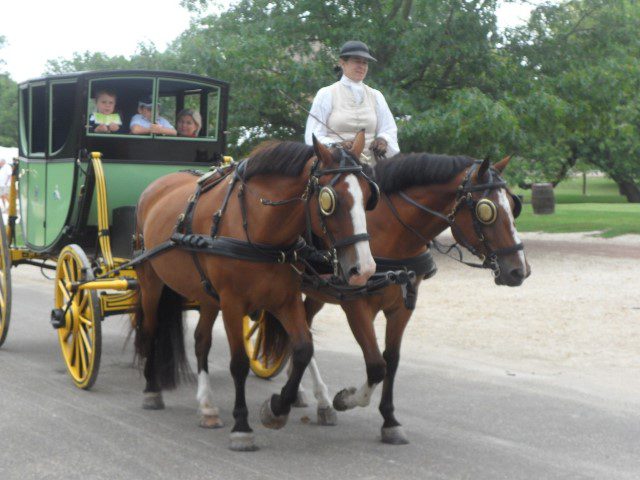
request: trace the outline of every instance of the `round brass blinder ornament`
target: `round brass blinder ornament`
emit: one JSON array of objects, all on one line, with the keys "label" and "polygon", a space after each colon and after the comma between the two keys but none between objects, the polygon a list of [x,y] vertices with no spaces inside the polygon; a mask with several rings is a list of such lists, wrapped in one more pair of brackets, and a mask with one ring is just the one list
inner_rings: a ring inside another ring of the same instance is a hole
[{"label": "round brass blinder ornament", "polygon": [[482,199],[477,202],[476,208],[476,215],[479,221],[484,224],[487,225],[494,223],[497,217],[497,209],[495,205],[491,200],[486,199]]},{"label": "round brass blinder ornament", "polygon": [[337,201],[335,190],[329,186],[325,186],[321,188],[318,197],[320,210],[323,215],[328,216],[332,215],[336,209]]}]

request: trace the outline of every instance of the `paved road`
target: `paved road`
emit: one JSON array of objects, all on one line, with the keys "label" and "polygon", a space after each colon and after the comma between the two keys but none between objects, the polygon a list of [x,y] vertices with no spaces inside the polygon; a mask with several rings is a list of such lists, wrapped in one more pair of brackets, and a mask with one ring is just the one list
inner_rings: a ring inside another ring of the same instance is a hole
[{"label": "paved road", "polygon": [[[515,479],[567,478],[640,479],[640,409],[613,399],[607,401],[546,383],[537,378],[496,371],[451,366],[428,356],[402,359],[396,393],[397,413],[413,443],[399,448],[378,443],[380,419],[376,407],[340,414],[338,427],[315,426],[315,408],[294,409],[288,425],[280,432],[263,429],[257,417],[260,403],[281,386],[282,378],[266,382],[251,376],[247,386],[250,419],[260,448],[256,453],[237,453],[227,450],[229,427],[214,431],[198,429],[193,385],[165,394],[166,410],[154,413],[140,409],[143,378],[131,363],[131,345],[123,349],[127,321],[123,318],[108,318],[103,325],[103,356],[99,378],[92,392],[78,391],[69,379],[60,356],[55,333],[47,323],[52,301],[52,284],[24,276],[18,271],[14,278],[14,313],[8,340],[0,351],[0,479],[243,479],[324,479],[341,477],[352,479],[424,479],[428,478]],[[360,355],[318,350],[317,355],[332,391],[365,378]],[[212,373],[222,417],[230,424],[233,393],[232,382],[227,370],[228,356],[225,335],[217,325]]]}]

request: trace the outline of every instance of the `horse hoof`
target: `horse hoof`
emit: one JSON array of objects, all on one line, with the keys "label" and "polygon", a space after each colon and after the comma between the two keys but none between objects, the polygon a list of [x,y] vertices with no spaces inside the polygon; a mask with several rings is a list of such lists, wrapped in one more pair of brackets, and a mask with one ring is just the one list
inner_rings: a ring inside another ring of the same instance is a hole
[{"label": "horse hoof", "polygon": [[202,415],[200,419],[199,426],[202,428],[211,429],[215,429],[220,428],[224,426],[224,424],[218,415]]},{"label": "horse hoof", "polygon": [[308,407],[308,400],[305,392],[301,391],[298,391],[296,399],[292,406],[298,408],[303,408]]},{"label": "horse hoof", "polygon": [[318,407],[317,412],[317,419],[318,425],[327,426],[333,426],[337,425],[337,413],[335,409],[329,406],[322,408]]},{"label": "horse hoof", "polygon": [[271,408],[271,400],[267,399],[263,404],[260,411],[260,416],[262,424],[267,428],[274,429],[280,429],[286,425],[288,419],[288,415],[276,416],[273,412]]},{"label": "horse hoof", "polygon": [[232,432],[230,435],[230,443],[229,447],[231,451],[251,452],[256,451],[259,449],[255,444],[254,440],[254,436],[252,432]]},{"label": "horse hoof", "polygon": [[347,404],[346,401],[347,398],[355,394],[357,390],[355,387],[349,387],[351,388],[340,390],[335,396],[333,402],[333,407],[338,411],[345,411],[354,407]]},{"label": "horse hoof", "polygon": [[161,392],[145,392],[144,395],[142,407],[143,409],[152,410],[160,410],[166,408],[163,401]]},{"label": "horse hoof", "polygon": [[395,445],[402,445],[409,444],[409,441],[401,426],[396,426],[392,427],[382,427],[381,432],[381,439],[383,443]]}]

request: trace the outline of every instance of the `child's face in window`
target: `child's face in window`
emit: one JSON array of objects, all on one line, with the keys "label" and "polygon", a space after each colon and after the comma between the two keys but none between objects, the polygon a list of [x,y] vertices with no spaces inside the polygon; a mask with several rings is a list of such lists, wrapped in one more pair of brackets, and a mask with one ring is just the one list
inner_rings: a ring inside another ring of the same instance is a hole
[{"label": "child's face in window", "polygon": [[141,105],[138,109],[138,113],[144,116],[145,118],[146,119],[150,121],[152,116],[152,112],[151,108],[142,106]]},{"label": "child's face in window", "polygon": [[102,114],[111,114],[114,112],[116,103],[116,97],[105,93],[100,94],[96,100],[96,107],[98,112]]}]

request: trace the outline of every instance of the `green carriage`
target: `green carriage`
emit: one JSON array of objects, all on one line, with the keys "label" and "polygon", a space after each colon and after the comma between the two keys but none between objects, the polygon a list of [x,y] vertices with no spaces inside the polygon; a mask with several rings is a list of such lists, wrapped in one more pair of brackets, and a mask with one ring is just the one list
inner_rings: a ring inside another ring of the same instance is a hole
[{"label": "green carriage", "polygon": [[[0,346],[5,340],[8,332],[11,310],[11,267],[28,264],[55,270],[54,299],[51,322],[57,331],[64,360],[75,384],[82,389],[90,388],[98,375],[101,347],[101,322],[106,316],[130,312],[136,300],[136,274],[125,265],[133,256],[132,239],[136,204],[141,193],[152,181],[168,173],[186,169],[206,169],[230,160],[224,156],[229,87],[226,82],[189,74],[161,71],[128,70],[89,72],[50,76],[19,84],[19,158],[14,162],[7,215],[0,222]],[[151,123],[157,123],[161,114],[173,126],[182,109],[191,109],[201,116],[200,131],[194,136],[132,134],[129,127],[130,120],[139,112],[141,99],[151,104]],[[98,132],[90,124],[99,92],[109,92],[116,100],[115,108],[121,123],[116,131]]]}]

